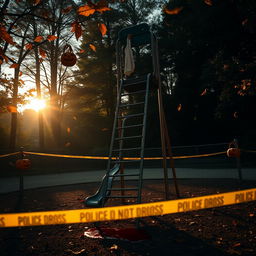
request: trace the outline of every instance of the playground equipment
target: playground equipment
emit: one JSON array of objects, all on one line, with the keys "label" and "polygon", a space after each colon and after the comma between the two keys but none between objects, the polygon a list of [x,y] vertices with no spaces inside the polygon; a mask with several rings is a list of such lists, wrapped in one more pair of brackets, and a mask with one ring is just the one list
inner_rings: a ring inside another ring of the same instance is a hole
[{"label": "playground equipment", "polygon": [[[127,200],[132,203],[141,203],[141,198],[143,175],[145,142],[147,118],[149,96],[150,90],[157,90],[162,152],[166,200],[169,196],[168,172],[166,162],[167,156],[169,157],[177,196],[179,196],[178,186],[176,180],[176,174],[173,162],[169,137],[163,108],[161,83],[159,67],[158,46],[157,38],[152,32],[147,24],[141,24],[136,26],[126,28],[121,30],[118,35],[118,39],[116,44],[117,68],[117,101],[108,161],[106,174],[103,179],[100,187],[96,194],[90,197],[86,198],[85,203],[88,207],[103,207],[106,202],[109,198],[121,198],[123,203]],[[129,77],[124,74],[124,66],[125,58],[124,49],[127,43],[130,40],[129,44],[137,50],[142,46],[150,46],[146,49],[151,51],[152,66],[150,71],[143,75],[133,74]],[[123,182],[130,177],[136,178],[137,182],[137,186],[126,188]],[[121,187],[113,187],[113,179],[120,178]],[[133,159],[126,159],[127,155],[132,155]],[[133,167],[124,170],[125,166]]]}]

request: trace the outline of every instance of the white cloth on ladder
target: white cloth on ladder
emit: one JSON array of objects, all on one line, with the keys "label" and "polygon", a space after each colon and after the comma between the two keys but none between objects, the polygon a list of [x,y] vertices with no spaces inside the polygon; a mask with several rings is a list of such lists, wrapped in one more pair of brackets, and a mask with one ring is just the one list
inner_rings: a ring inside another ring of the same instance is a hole
[{"label": "white cloth on ladder", "polygon": [[135,63],[134,61],[133,54],[131,46],[131,41],[127,36],[127,42],[124,52],[125,50],[125,59],[124,74],[128,76],[129,76],[134,72],[135,68]]}]

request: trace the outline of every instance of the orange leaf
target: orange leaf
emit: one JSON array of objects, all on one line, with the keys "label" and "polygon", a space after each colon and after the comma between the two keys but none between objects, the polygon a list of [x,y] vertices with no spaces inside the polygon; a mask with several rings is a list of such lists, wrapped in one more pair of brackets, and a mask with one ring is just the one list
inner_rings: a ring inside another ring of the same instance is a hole
[{"label": "orange leaf", "polygon": [[71,32],[74,32],[77,40],[81,37],[82,33],[82,28],[78,21],[74,21],[71,25]]},{"label": "orange leaf", "polygon": [[6,42],[10,44],[15,45],[15,44],[12,37],[7,31],[5,27],[0,25],[0,39],[2,39],[6,41]]},{"label": "orange leaf", "polygon": [[82,49],[78,52],[80,53],[84,53],[85,51],[86,50]]},{"label": "orange leaf", "polygon": [[202,96],[203,96],[207,94],[207,89],[203,89],[205,90],[199,95]]},{"label": "orange leaf", "polygon": [[38,5],[41,1],[42,0],[34,0],[34,5]]},{"label": "orange leaf", "polygon": [[27,50],[31,50],[33,47],[34,46],[30,43],[27,43],[25,46],[25,47]]},{"label": "orange leaf", "polygon": [[39,62],[42,63],[44,61],[43,58],[39,58]]},{"label": "orange leaf", "polygon": [[68,126],[67,131],[68,134],[69,132],[70,134],[71,130]]},{"label": "orange leaf", "polygon": [[11,113],[16,113],[17,111],[17,107],[10,105],[7,106],[7,111]]},{"label": "orange leaf", "polygon": [[100,32],[101,32],[101,33],[103,37],[106,33],[107,31],[106,25],[101,23],[102,24],[98,24]]},{"label": "orange leaf", "polygon": [[95,11],[96,10],[88,5],[84,5],[78,8],[78,14],[81,15],[85,16],[89,16],[93,14],[94,14]]},{"label": "orange leaf", "polygon": [[165,13],[171,15],[175,15],[179,13],[180,13],[180,11],[184,8],[182,7],[177,7],[175,8],[170,10],[166,8],[164,10]]},{"label": "orange leaf", "polygon": [[45,51],[41,48],[39,48],[39,53],[42,58],[45,58],[46,56],[46,51]]},{"label": "orange leaf", "polygon": [[19,76],[23,76],[21,75],[23,74],[20,70],[19,75]]},{"label": "orange leaf", "polygon": [[44,39],[43,36],[37,36],[34,40],[34,41],[39,43]]},{"label": "orange leaf", "polygon": [[180,112],[182,108],[182,105],[180,103],[177,107],[177,110]]},{"label": "orange leaf", "polygon": [[0,66],[3,62],[3,59],[0,55]]},{"label": "orange leaf", "polygon": [[93,44],[89,44],[89,47],[95,52],[96,52],[96,48]]},{"label": "orange leaf", "polygon": [[212,6],[212,0],[204,0],[204,3],[210,6]]},{"label": "orange leaf", "polygon": [[64,15],[65,14],[69,13],[72,9],[74,7],[71,6],[69,6],[65,8],[61,11]]},{"label": "orange leaf", "polygon": [[111,10],[108,6],[108,4],[106,0],[100,0],[95,6],[95,10],[101,13],[105,11],[107,11]]},{"label": "orange leaf", "polygon": [[8,68],[15,68],[19,67],[19,64],[15,63],[14,63]]},{"label": "orange leaf", "polygon": [[47,38],[48,41],[53,41],[58,38],[57,36],[53,35],[48,35]]}]

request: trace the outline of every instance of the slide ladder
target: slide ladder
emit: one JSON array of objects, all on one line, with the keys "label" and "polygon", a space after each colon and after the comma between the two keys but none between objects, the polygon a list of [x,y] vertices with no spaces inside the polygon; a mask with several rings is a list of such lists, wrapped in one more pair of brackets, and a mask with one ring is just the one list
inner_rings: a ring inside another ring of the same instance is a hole
[{"label": "slide ladder", "polygon": [[[109,157],[106,174],[103,178],[101,185],[96,194],[86,199],[85,204],[89,207],[102,207],[109,198],[121,198],[123,202],[126,200],[133,203],[141,203],[141,193],[143,177],[143,167],[146,127],[148,104],[149,89],[150,89],[151,74],[149,74],[134,78],[126,79],[122,79],[119,86],[115,115],[109,153]],[[122,186],[126,180],[132,178],[136,181],[136,186],[130,187]],[[118,182],[118,187],[112,185],[115,178],[119,178],[122,182]],[[135,159],[124,159],[127,157],[131,157]],[[124,165],[130,168],[124,170]]]}]

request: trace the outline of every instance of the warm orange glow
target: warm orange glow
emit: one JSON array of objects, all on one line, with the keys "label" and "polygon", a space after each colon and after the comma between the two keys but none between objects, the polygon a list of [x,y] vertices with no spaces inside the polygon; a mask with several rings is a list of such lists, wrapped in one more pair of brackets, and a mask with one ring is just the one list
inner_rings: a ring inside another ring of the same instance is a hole
[{"label": "warm orange glow", "polygon": [[45,108],[46,106],[46,101],[42,99],[34,98],[30,100],[24,107],[24,109],[32,109],[38,112],[39,111]]}]

